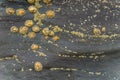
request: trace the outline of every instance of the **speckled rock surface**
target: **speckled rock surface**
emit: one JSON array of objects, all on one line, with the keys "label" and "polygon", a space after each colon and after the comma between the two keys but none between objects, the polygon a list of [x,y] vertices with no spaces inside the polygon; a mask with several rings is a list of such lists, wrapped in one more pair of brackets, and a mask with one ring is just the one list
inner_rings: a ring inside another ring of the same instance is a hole
[{"label": "speckled rock surface", "polygon": [[[53,0],[53,6],[49,9],[52,9],[61,8],[61,12],[57,13],[55,18],[51,19],[46,19],[44,22],[45,26],[47,26],[51,24],[54,25],[58,25],[62,28],[66,30],[73,31],[79,31],[89,36],[84,37],[81,37],[66,33],[62,32],[57,34],[60,36],[60,41],[56,42],[53,44],[45,40],[44,39],[43,34],[39,33],[36,38],[32,39],[24,38],[20,35],[11,33],[9,29],[13,25],[22,26],[25,20],[33,18],[33,14],[32,16],[28,11],[26,16],[21,17],[13,16],[8,16],[5,12],[5,8],[7,7],[22,8],[28,9],[26,8],[30,5],[25,1],[14,0],[17,2],[9,2],[6,0],[1,0],[0,2],[0,80],[55,80],[108,80],[120,80],[120,69],[119,71],[120,65],[120,35],[119,37],[120,31],[119,33],[120,27],[120,1],[118,0],[104,0],[109,2],[107,3],[102,3],[103,0],[63,0],[59,1],[57,0]],[[117,34],[117,36],[111,38],[101,39],[103,38],[88,37],[93,35],[92,31],[94,26],[96,26],[101,29],[104,25],[105,26],[107,30],[105,33],[101,33],[107,35]],[[36,43],[43,47],[39,49],[39,51],[43,52],[48,56],[46,57],[41,57],[36,53],[35,53],[29,49],[32,43]],[[43,65],[43,70],[40,72],[36,72],[34,71],[33,67],[35,61],[40,61]],[[12,57],[13,55],[17,55],[19,60],[18,62],[14,59],[7,59],[1,60],[1,59],[9,57]],[[64,68],[63,70],[61,69],[53,71],[50,70],[50,68]],[[43,8],[40,12],[44,12],[47,8]],[[76,71],[72,70],[66,70],[69,68],[76,69]],[[33,69],[32,72],[28,69]],[[55,45],[60,45],[58,46]]]}]

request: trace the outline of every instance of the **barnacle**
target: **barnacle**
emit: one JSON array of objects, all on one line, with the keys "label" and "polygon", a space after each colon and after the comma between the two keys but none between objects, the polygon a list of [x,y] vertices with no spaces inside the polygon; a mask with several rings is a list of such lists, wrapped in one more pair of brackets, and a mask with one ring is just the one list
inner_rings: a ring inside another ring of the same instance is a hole
[{"label": "barnacle", "polygon": [[46,14],[48,18],[53,18],[55,16],[55,12],[53,10],[50,10],[46,11]]},{"label": "barnacle", "polygon": [[19,33],[25,35],[23,34],[27,34],[28,30],[28,27],[24,26],[23,26],[19,28]]},{"label": "barnacle", "polygon": [[32,31],[37,32],[41,31],[40,30],[40,27],[36,25],[35,24],[32,28]]},{"label": "barnacle", "polygon": [[27,0],[28,3],[31,4],[35,3],[35,0]]},{"label": "barnacle", "polygon": [[29,38],[31,39],[36,37],[36,33],[34,32],[29,32],[28,35]]},{"label": "barnacle", "polygon": [[32,50],[36,50],[40,47],[36,44],[32,44],[31,47]]},{"label": "barnacle", "polygon": [[48,36],[50,31],[49,28],[44,28],[42,31],[43,35]]},{"label": "barnacle", "polygon": [[49,32],[49,36],[54,36],[56,34],[54,32],[50,30]]},{"label": "barnacle", "polygon": [[33,6],[29,6],[28,9],[28,11],[32,13],[36,13],[37,12],[37,8],[36,7],[32,5]]},{"label": "barnacle", "polygon": [[102,31],[101,29],[102,32],[106,32],[106,27],[102,27]]},{"label": "barnacle", "polygon": [[61,38],[59,36],[55,36],[51,39],[53,39],[53,41],[57,41]]},{"label": "barnacle", "polygon": [[46,14],[40,14],[41,21],[42,19],[43,21],[46,17]]},{"label": "barnacle", "polygon": [[43,68],[42,64],[40,62],[36,62],[35,61],[34,66],[35,71],[41,71]]},{"label": "barnacle", "polygon": [[32,27],[34,24],[35,23],[31,20],[26,20],[24,24],[24,25],[28,27]]},{"label": "barnacle", "polygon": [[53,29],[54,32],[62,32],[64,30],[58,26],[54,26]]},{"label": "barnacle", "polygon": [[100,29],[99,28],[95,28],[94,27],[93,32],[95,35],[100,35],[101,33]]},{"label": "barnacle", "polygon": [[16,10],[16,15],[18,16],[22,16],[26,14],[24,13],[26,13],[24,9],[21,8]]},{"label": "barnacle", "polygon": [[6,12],[8,15],[12,15],[15,14],[15,9],[13,8],[6,8]]},{"label": "barnacle", "polygon": [[42,5],[38,3],[42,0],[36,0],[35,3],[35,7],[38,9],[42,7]]},{"label": "barnacle", "polygon": [[43,0],[43,2],[47,4],[51,2],[51,0]]},{"label": "barnacle", "polygon": [[13,25],[10,29],[11,32],[15,33],[19,31],[18,27],[14,26]]}]

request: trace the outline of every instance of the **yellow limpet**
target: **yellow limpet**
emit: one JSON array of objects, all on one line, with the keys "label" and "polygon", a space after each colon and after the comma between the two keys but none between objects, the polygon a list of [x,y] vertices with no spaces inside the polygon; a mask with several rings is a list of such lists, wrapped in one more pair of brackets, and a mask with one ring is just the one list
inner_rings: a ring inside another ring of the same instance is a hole
[{"label": "yellow limpet", "polygon": [[106,28],[104,27],[102,27],[102,32],[106,32]]},{"label": "yellow limpet", "polygon": [[[79,37],[83,37],[82,38],[85,36],[84,33],[75,31],[71,31],[70,33],[73,35],[75,35]],[[67,31],[68,32],[69,34],[69,31]]]},{"label": "yellow limpet", "polygon": [[36,13],[37,12],[37,8],[36,7],[32,5],[33,6],[29,6],[28,9],[28,11],[32,13]]},{"label": "yellow limpet", "polygon": [[15,33],[19,31],[19,30],[16,26],[12,26],[10,29],[11,32]]},{"label": "yellow limpet", "polygon": [[15,12],[14,8],[6,8],[6,12],[8,15],[12,15],[16,13]]},{"label": "yellow limpet", "polygon": [[39,45],[35,44],[32,44],[31,47],[32,50],[36,50],[39,49]]},{"label": "yellow limpet", "polygon": [[42,7],[42,6],[39,2],[42,0],[36,0],[35,3],[35,7],[38,9]]},{"label": "yellow limpet", "polygon": [[49,36],[54,36],[56,34],[54,32],[50,30],[49,32]]},{"label": "yellow limpet", "polygon": [[24,35],[25,34],[28,32],[28,27],[24,26],[19,28],[19,33]]},{"label": "yellow limpet", "polygon": [[61,8],[59,8],[54,11],[56,12],[60,12],[61,10]]},{"label": "yellow limpet", "polygon": [[50,32],[49,28],[44,28],[42,31],[42,33],[46,36],[48,36]]},{"label": "yellow limpet", "polygon": [[34,19],[32,20],[37,21],[41,18],[39,18],[40,13],[37,11],[34,15]]},{"label": "yellow limpet", "polygon": [[51,1],[52,0],[43,0],[44,3],[49,4]]},{"label": "yellow limpet", "polygon": [[44,25],[43,24],[41,19],[40,18],[36,24],[40,26]]},{"label": "yellow limpet", "polygon": [[94,28],[93,31],[94,35],[100,35],[101,33],[100,29],[98,28]]},{"label": "yellow limpet", "polygon": [[35,61],[34,66],[35,71],[39,71],[37,72],[42,71],[43,67],[41,63],[40,62],[36,62]]},{"label": "yellow limpet", "polygon": [[24,25],[28,27],[32,27],[34,24],[35,23],[31,20],[26,20],[24,24]]},{"label": "yellow limpet", "polygon": [[28,0],[26,1],[30,4],[34,4],[35,2],[35,0]]},{"label": "yellow limpet", "polygon": [[26,14],[24,13],[26,13],[24,9],[21,8],[16,10],[16,15],[18,16],[22,16]]},{"label": "yellow limpet", "polygon": [[52,38],[53,41],[57,41],[61,38],[59,36],[55,36]]},{"label": "yellow limpet", "polygon": [[50,37],[48,36],[43,37],[46,39],[47,39]]},{"label": "yellow limpet", "polygon": [[36,25],[32,27],[32,31],[37,32],[41,31],[40,30],[40,27]]},{"label": "yellow limpet", "polygon": [[35,38],[36,36],[35,32],[29,32],[28,35],[29,38]]},{"label": "yellow limpet", "polygon": [[53,10],[50,10],[46,11],[46,14],[48,18],[53,18],[55,16],[55,12]]},{"label": "yellow limpet", "polygon": [[43,52],[39,52],[39,56],[46,57],[47,55]]},{"label": "yellow limpet", "polygon": [[40,17],[42,20],[46,18],[46,14],[40,14]]},{"label": "yellow limpet", "polygon": [[56,26],[54,26],[53,31],[56,32],[62,32],[63,31],[60,27]]}]

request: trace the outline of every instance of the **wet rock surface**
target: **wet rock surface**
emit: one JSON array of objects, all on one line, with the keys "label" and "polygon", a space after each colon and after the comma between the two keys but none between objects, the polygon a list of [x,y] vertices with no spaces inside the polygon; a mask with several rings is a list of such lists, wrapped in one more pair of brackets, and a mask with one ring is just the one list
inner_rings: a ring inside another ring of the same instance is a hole
[{"label": "wet rock surface", "polygon": [[[115,5],[120,6],[120,5],[119,1],[115,1],[111,0],[107,3],[103,3],[99,0],[74,0],[76,1],[70,0],[63,0],[61,1],[53,0],[53,4],[52,9],[61,8],[60,12],[56,14],[55,18],[51,19],[44,20],[45,26],[51,25],[50,24],[62,26],[60,27],[64,29],[71,31],[79,31],[85,34],[90,35],[86,37],[77,36],[63,32],[57,34],[60,36],[60,40],[57,42],[53,43],[45,40],[43,35],[40,33],[33,39],[24,38],[20,35],[18,34],[14,34],[10,32],[10,27],[14,25],[21,26],[22,26],[26,19],[32,19],[33,17],[28,11],[26,16],[21,17],[13,16],[9,16],[5,13],[5,9],[6,7],[23,8],[28,9],[26,8],[30,5],[26,2],[24,1],[14,0],[17,2],[10,2],[2,0],[0,2],[1,6],[0,7],[0,76],[1,80],[31,80],[29,79],[38,80],[62,80],[60,79],[67,80],[119,80],[120,78],[120,69],[119,71],[120,63],[120,52],[119,50],[120,46],[119,41],[120,41],[119,37],[120,15],[120,7],[115,7],[117,6]],[[96,26],[101,29],[104,25],[105,26],[107,30],[104,34],[108,35],[117,34],[117,36],[110,38],[102,39],[104,38],[88,37],[91,35],[94,35],[92,31],[94,26]],[[36,51],[36,53],[30,50],[30,46],[32,43],[36,43],[43,47],[39,49],[40,52],[44,52],[47,56],[45,57],[41,57]],[[35,61],[40,61],[43,65],[43,71],[39,72],[34,71],[34,62],[37,62]],[[40,11],[42,11],[46,10],[46,8],[42,8],[44,9]],[[14,55],[18,55],[15,58]],[[104,17],[107,16],[107,19]],[[109,0],[104,0],[107,1]]]}]

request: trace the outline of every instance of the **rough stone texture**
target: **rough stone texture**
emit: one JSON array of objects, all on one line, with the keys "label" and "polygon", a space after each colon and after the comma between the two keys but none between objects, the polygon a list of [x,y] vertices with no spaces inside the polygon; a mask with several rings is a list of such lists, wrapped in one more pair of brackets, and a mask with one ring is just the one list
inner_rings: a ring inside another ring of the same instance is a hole
[{"label": "rough stone texture", "polygon": [[[0,3],[0,58],[11,56],[15,54],[18,55],[19,60],[23,63],[19,63],[14,60],[10,60],[0,61],[0,80],[120,80],[120,49],[120,41],[119,37],[110,39],[107,39],[107,41],[101,40],[103,39],[86,38],[87,42],[81,42],[79,41],[81,38],[62,33],[57,34],[60,35],[61,39],[59,42],[55,42],[61,47],[57,47],[51,44],[44,40],[42,35],[40,34],[34,39],[31,40],[23,37],[17,34],[14,34],[10,33],[9,28],[13,25],[22,26],[25,20],[28,19],[32,19],[33,16],[29,13],[23,17],[9,16],[5,14],[5,7],[12,7],[17,8],[22,7],[27,9],[28,4],[24,1],[14,0],[17,2],[11,3],[4,0],[1,0]],[[91,34],[92,34],[92,26],[95,25],[102,25],[107,27],[107,32],[105,33],[109,35],[111,34],[115,34],[113,33],[119,34],[120,26],[120,8],[115,8],[115,4],[120,6],[120,1],[118,0],[108,0],[111,1],[107,4],[103,4],[98,1],[100,0],[60,0],[62,1],[57,0],[53,0],[53,9],[57,7],[61,7],[61,12],[57,14],[55,18],[51,20],[47,19],[45,22],[45,26],[50,25],[48,24],[59,25],[64,29],[71,30],[80,31],[84,33]],[[47,60],[43,57],[39,57],[34,53],[33,52],[28,50],[30,46],[33,42],[37,43],[43,47],[43,48],[39,50],[45,52],[48,56],[47,55]],[[31,63],[36,61],[40,61],[43,64],[44,68],[42,72],[35,72],[34,70],[30,72],[28,70],[29,68],[33,68],[33,63]],[[97,59],[84,58],[72,57],[67,58],[61,57],[58,56],[58,54],[76,56],[79,56],[84,55],[89,57],[93,53],[94,53],[100,57]],[[78,71],[61,71],[59,70],[55,71],[51,71],[48,69],[53,67],[74,68],[78,69]],[[94,18],[89,21],[86,22],[89,16],[96,14],[95,11],[96,10],[95,5],[98,5],[97,10],[98,8],[103,11],[99,13],[97,13],[97,17]],[[90,72],[101,72],[102,74],[98,76],[98,75],[93,74],[95,75],[90,74]],[[77,52],[77,54],[70,52],[66,51],[65,47],[67,47],[69,51],[70,50]],[[88,30],[86,32],[82,31],[81,27]],[[108,20],[106,21],[104,16],[108,16]],[[103,9],[105,5],[106,6],[110,9]],[[73,26],[69,24],[70,22],[74,24],[76,25],[74,26]],[[69,40],[73,39],[74,43],[71,43]],[[25,71],[21,72],[21,68],[24,68]],[[86,11],[82,11],[82,10],[85,6]],[[111,16],[115,13],[115,17]],[[42,11],[46,10],[47,9],[43,9]],[[110,10],[112,10],[111,14]],[[114,27],[118,27],[117,29]],[[71,75],[70,77],[67,75]],[[104,56],[105,54],[105,57],[101,57]],[[114,26],[117,25],[119,26]]]}]

